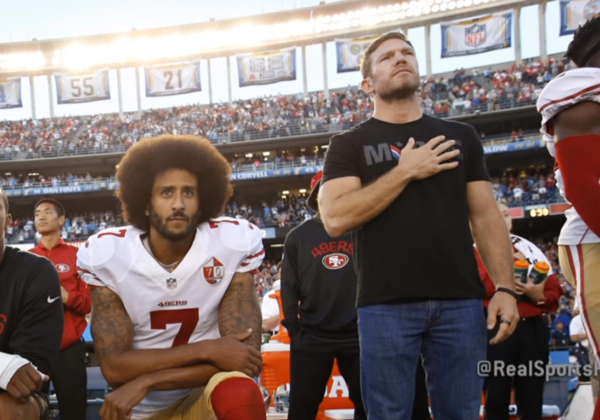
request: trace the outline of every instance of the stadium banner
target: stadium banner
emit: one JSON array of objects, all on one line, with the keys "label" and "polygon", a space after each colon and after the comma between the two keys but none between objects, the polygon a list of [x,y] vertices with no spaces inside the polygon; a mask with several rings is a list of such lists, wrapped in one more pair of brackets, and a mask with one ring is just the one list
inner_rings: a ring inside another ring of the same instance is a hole
[{"label": "stadium banner", "polygon": [[337,59],[337,73],[351,72],[360,70],[360,63],[365,51],[373,41],[381,36],[380,35],[372,36],[349,39],[335,39]]},{"label": "stadium banner", "polygon": [[57,94],[57,104],[68,104],[88,102],[92,102],[110,99],[109,77],[109,73],[108,69],[98,71],[78,74],[67,74],[65,73],[55,74],[55,79]]},{"label": "stadium banner", "polygon": [[63,194],[95,192],[107,189],[109,183],[103,182],[102,183],[88,184],[84,185],[72,186],[45,187],[18,189],[8,189],[4,190],[8,197],[18,197],[27,196]]},{"label": "stadium banner", "polygon": [[505,11],[483,16],[477,18],[440,23],[441,27],[442,45],[441,58],[445,58],[463,56],[481,53],[511,47],[512,43],[512,23],[513,11]]},{"label": "stadium banner", "polygon": [[184,94],[201,91],[200,68],[200,60],[196,60],[198,61],[183,63],[146,67],[144,67],[146,88],[146,97],[157,97]]},{"label": "stadium banner", "polygon": [[484,154],[495,154],[507,152],[513,152],[527,150],[531,150],[545,147],[545,143],[542,138],[535,140],[530,140],[517,142],[497,144],[495,145],[484,145]]},{"label": "stadium banner", "polygon": [[583,24],[597,13],[600,13],[600,0],[560,0],[560,36],[570,35],[573,34],[578,27]]},{"label": "stadium banner", "polygon": [[21,84],[21,77],[16,77],[14,78],[0,79],[0,109],[22,108]]},{"label": "stadium banner", "polygon": [[289,48],[263,53],[252,53],[236,55],[238,69],[239,87],[243,87],[257,85],[273,84],[281,81],[287,81],[296,80],[296,47]]}]

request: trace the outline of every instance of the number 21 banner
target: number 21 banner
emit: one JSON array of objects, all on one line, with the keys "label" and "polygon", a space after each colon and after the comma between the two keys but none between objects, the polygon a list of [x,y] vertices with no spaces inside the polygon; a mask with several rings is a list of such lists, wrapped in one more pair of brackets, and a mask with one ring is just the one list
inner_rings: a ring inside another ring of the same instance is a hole
[{"label": "number 21 banner", "polygon": [[109,84],[109,74],[108,69],[99,71],[75,75],[69,74],[55,74],[55,78],[57,93],[57,104],[67,104],[89,102],[108,100],[111,98]]},{"label": "number 21 banner", "polygon": [[201,91],[200,68],[200,60],[193,62],[147,67],[144,68],[145,73],[146,97],[155,97],[184,94]]}]

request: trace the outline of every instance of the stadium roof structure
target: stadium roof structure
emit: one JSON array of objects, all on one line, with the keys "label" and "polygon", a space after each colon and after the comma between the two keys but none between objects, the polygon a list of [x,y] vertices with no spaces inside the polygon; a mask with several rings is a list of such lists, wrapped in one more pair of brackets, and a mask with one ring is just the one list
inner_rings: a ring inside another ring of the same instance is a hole
[{"label": "stadium roof structure", "polygon": [[0,44],[0,77],[43,75],[54,72],[104,68],[120,68],[228,56],[243,53],[276,50],[287,47],[309,45],[332,41],[339,38],[352,38],[379,34],[400,29],[406,32],[409,28],[429,25],[445,21],[497,12],[546,2],[546,0],[417,0],[400,2],[376,0],[350,0],[341,2],[248,17],[166,27],[100,35]]}]

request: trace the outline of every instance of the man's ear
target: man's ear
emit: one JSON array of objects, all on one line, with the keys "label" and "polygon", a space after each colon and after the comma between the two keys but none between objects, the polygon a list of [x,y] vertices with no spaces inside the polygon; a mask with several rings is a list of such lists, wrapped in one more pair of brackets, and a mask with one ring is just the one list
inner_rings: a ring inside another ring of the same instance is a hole
[{"label": "man's ear", "polygon": [[8,234],[8,230],[10,225],[11,225],[12,221],[12,216],[9,212],[9,214],[7,214],[5,221],[5,226],[4,228],[5,232],[3,233]]},{"label": "man's ear", "polygon": [[371,77],[366,77],[368,78],[363,79],[361,83],[361,88],[364,92],[368,94],[372,94],[374,90],[374,89],[371,83]]}]

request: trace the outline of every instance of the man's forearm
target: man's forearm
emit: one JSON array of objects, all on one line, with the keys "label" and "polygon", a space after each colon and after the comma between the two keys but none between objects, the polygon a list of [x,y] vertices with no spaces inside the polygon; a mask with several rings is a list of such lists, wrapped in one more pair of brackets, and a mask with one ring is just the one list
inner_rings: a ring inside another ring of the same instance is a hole
[{"label": "man's forearm", "polygon": [[263,330],[268,331],[272,330],[273,329],[278,325],[280,321],[280,315],[276,315],[263,320]]},{"label": "man's forearm", "polygon": [[514,270],[512,245],[505,225],[500,212],[492,212],[471,220],[473,235],[480,255],[485,266],[489,273],[491,278],[497,287],[504,287],[513,290],[515,289],[514,280]]},{"label": "man's forearm", "polygon": [[[334,237],[338,237],[369,222],[382,213],[404,190],[411,181],[411,177],[401,166],[397,166],[374,182],[358,190],[347,193],[329,202],[329,205],[320,205],[321,216],[328,233]],[[335,191],[330,191],[329,194],[335,194]]]},{"label": "man's forearm", "polygon": [[176,369],[204,363],[210,363],[210,356],[211,352],[210,347],[212,340],[206,340],[196,343],[183,345],[168,349],[129,350],[116,354],[101,359],[100,363],[103,373],[110,385],[116,388],[137,378],[143,375],[152,374],[170,369]]},{"label": "man's forearm", "polygon": [[198,365],[172,369],[168,369],[159,371],[144,375],[138,379],[143,382],[145,388],[148,392],[173,390],[202,387],[205,386],[213,375],[220,372],[219,368],[209,364]]}]

